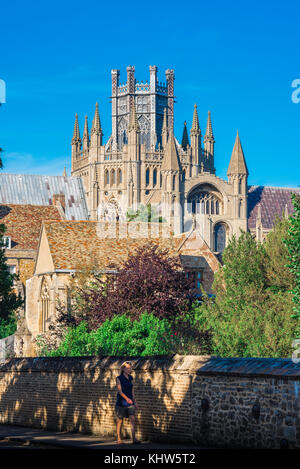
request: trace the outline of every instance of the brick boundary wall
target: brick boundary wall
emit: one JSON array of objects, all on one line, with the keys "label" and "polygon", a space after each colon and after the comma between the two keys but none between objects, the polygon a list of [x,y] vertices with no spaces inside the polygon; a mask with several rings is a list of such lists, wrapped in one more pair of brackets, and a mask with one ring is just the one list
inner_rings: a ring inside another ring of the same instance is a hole
[{"label": "brick boundary wall", "polygon": [[[137,437],[154,441],[185,442],[191,441],[209,447],[276,448],[284,447],[300,448],[300,363],[293,363],[292,359],[225,358],[177,355],[172,357],[158,357],[132,358],[135,392],[140,408],[137,417]],[[119,367],[126,357],[77,357],[41,358],[13,358],[0,365],[0,423],[33,427],[59,431],[67,431],[98,434],[104,436],[115,436],[115,424],[114,405],[116,397],[115,378],[119,373]],[[129,425],[126,420],[123,434],[130,436]]]}]

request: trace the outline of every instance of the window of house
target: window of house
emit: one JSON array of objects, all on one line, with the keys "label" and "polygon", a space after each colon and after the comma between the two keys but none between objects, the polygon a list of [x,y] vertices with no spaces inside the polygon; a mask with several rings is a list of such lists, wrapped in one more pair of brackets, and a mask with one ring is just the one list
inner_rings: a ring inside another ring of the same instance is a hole
[{"label": "window of house", "polygon": [[201,284],[203,280],[203,270],[190,270],[186,271],[186,277],[191,280],[194,288],[199,289],[201,288]]},{"label": "window of house", "polygon": [[11,275],[16,274],[16,266],[14,265],[8,265],[8,268],[9,272]]},{"label": "window of house", "polygon": [[3,238],[4,244],[4,248],[9,249],[11,249],[11,238],[7,236],[4,236]]}]

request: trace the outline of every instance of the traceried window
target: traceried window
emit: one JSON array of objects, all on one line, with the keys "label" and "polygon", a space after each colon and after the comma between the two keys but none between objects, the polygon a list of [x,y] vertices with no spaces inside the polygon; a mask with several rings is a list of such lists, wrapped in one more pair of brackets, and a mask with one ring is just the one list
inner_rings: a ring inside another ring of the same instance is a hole
[{"label": "traceried window", "polygon": [[221,208],[222,204],[218,197],[214,194],[207,191],[196,191],[190,195],[188,199],[188,203],[192,205],[190,209],[193,213],[202,214],[214,214],[218,215],[222,213]]},{"label": "traceried window", "polygon": [[215,252],[217,252],[222,253],[224,250],[226,246],[226,228],[224,224],[219,223],[215,226],[214,231],[214,248]]},{"label": "traceried window", "polygon": [[138,121],[140,129],[140,142],[143,144],[145,144],[147,149],[151,148],[150,147],[150,123],[148,119],[143,115],[138,118]]},{"label": "traceried window", "polygon": [[122,149],[123,145],[128,143],[127,133],[128,125],[126,120],[123,116],[119,121],[118,126],[118,149],[119,151]]}]

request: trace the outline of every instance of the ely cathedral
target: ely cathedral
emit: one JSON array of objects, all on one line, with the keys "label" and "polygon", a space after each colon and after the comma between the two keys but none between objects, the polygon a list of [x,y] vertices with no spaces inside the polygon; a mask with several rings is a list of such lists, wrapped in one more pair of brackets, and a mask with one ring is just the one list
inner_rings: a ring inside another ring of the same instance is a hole
[{"label": "ely cathedral", "polygon": [[192,125],[188,130],[185,122],[180,142],[174,135],[174,70],[165,70],[166,83],[158,82],[158,71],[156,66],[150,66],[150,82],[138,82],[135,77],[135,68],[130,65],[127,69],[127,83],[119,83],[119,70],[111,70],[112,133],[108,140],[104,143],[99,108],[97,103],[90,132],[86,115],[82,138],[76,114],[72,144],[72,176],[77,176],[82,179],[91,220],[110,220],[114,210],[116,217],[125,216],[128,208],[137,209],[140,204],[145,205],[151,204],[171,225],[175,233],[187,232],[194,223],[198,226],[202,236],[212,251],[222,252],[228,238],[233,234],[239,234],[240,229],[247,231],[247,185],[248,171],[238,133],[228,167],[228,182],[216,176],[214,160],[214,139],[211,114],[208,110],[206,131],[202,133],[199,124],[197,105],[194,106]]},{"label": "ely cathedral", "polygon": [[[134,66],[127,68],[127,83],[120,83],[118,70],[111,70],[112,90],[111,94],[112,110],[111,118],[112,128],[110,137],[104,142],[98,103],[89,129],[87,116],[80,133],[78,116],[76,114],[72,143],[72,175],[36,175],[0,173],[0,220],[6,225],[5,242],[5,256],[10,272],[19,276],[15,287],[25,300],[25,306],[15,334],[4,340],[1,351],[11,349],[16,356],[35,356],[35,341],[39,334],[47,332],[52,319],[56,316],[58,302],[69,304],[69,283],[74,274],[84,266],[91,264],[105,275],[115,273],[136,249],[151,241],[180,259],[184,272],[194,283],[195,288],[200,294],[202,289],[211,295],[214,275],[222,263],[221,255],[232,235],[239,235],[241,230],[248,231],[261,243],[273,227],[277,215],[288,217],[292,212],[291,192],[300,193],[299,189],[248,185],[248,170],[238,133],[228,160],[227,181],[216,176],[214,157],[215,142],[211,115],[208,111],[206,129],[202,131],[199,125],[197,106],[194,107],[191,129],[185,123],[180,141],[174,134],[174,70],[165,70],[165,83],[158,82],[157,66],[150,66],[150,82],[136,82]],[[128,213],[135,214],[141,206],[153,208],[154,223],[146,223],[142,217],[129,222]]]}]

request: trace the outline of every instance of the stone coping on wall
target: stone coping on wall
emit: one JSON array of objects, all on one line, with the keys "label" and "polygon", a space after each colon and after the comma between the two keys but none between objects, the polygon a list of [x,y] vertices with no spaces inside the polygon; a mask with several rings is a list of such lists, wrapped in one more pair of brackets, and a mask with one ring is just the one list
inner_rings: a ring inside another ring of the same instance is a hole
[{"label": "stone coping on wall", "polygon": [[133,371],[150,371],[159,370],[172,372],[202,375],[220,375],[235,376],[270,377],[280,379],[300,379],[300,364],[288,358],[223,358],[211,356],[175,355],[173,356],[125,357],[42,357],[14,358],[7,360],[0,365],[0,372],[51,372],[56,373],[61,372],[70,373],[75,372],[92,371],[97,368],[104,369],[118,370],[124,361],[131,361],[133,366]]}]

